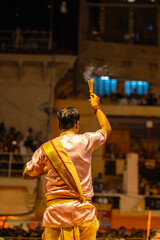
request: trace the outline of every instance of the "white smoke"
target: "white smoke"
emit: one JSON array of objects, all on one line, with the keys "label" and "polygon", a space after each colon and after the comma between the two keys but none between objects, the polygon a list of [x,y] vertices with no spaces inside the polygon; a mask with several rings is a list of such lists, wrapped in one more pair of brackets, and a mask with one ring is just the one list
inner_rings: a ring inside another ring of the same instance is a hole
[{"label": "white smoke", "polygon": [[100,67],[97,66],[92,64],[91,62],[91,64],[86,66],[84,71],[83,74],[84,80],[87,81],[95,76],[104,76],[109,74],[109,66],[106,64]]}]

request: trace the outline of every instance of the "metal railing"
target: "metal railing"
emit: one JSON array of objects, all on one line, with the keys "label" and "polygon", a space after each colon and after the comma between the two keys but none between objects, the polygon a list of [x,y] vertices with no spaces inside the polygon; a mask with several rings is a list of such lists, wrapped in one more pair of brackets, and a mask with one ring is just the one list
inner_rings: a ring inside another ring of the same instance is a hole
[{"label": "metal railing", "polygon": [[[2,238],[0,235],[0,240],[40,240],[43,238],[37,237],[39,238],[35,237],[25,237],[21,236],[17,237],[6,237],[2,236]],[[108,237],[110,238],[106,237],[103,237],[99,238],[95,238],[98,240],[145,240],[148,238],[135,238],[137,237],[133,238],[119,238],[121,237],[114,238]]]},{"label": "metal railing", "polygon": [[31,31],[29,30],[23,31],[20,29],[16,29],[15,31],[1,30],[0,33],[0,51],[16,51],[14,50],[19,51],[46,51],[51,50],[50,43],[50,32],[48,31],[39,31],[35,30]]},{"label": "metal railing", "polygon": [[0,235],[0,240],[34,240],[32,239],[36,240],[40,240],[43,238],[39,237],[40,238],[34,237],[25,237],[21,236],[15,237],[6,237],[2,236],[2,238]]},{"label": "metal railing", "polygon": [[0,153],[0,177],[21,177],[23,172],[24,167],[27,161],[28,162],[31,158],[31,154],[16,154],[12,152],[8,153]]}]

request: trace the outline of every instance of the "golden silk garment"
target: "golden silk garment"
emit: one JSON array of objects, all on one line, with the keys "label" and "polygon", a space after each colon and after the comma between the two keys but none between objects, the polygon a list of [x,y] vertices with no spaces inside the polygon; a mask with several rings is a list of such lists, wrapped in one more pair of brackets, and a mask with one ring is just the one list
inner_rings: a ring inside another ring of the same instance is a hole
[{"label": "golden silk garment", "polygon": [[[80,201],[85,202],[86,200],[84,196],[83,197],[83,193],[79,178],[76,170],[73,163],[65,150],[59,138],[55,138],[55,139],[46,143],[42,146],[42,148],[46,156],[57,173],[64,182],[76,193],[77,197]],[[48,198],[48,201],[52,201],[52,195],[49,200]],[[54,197],[53,195],[53,204],[54,202]],[[59,198],[62,199],[63,199],[63,196]],[[64,198],[65,200],[66,198],[66,197]]]},{"label": "golden silk garment", "polygon": [[[77,193],[66,184],[59,176],[49,161],[41,148],[39,148],[33,155],[31,160],[26,165],[27,173],[31,176],[38,176],[42,174],[45,166],[47,166],[47,172],[45,173],[46,183],[45,195],[47,200],[52,196],[59,198],[65,198],[76,199],[73,201],[66,202],[62,204],[59,203],[48,205],[44,213],[43,220],[43,226],[48,227],[65,227],[76,226],[82,223],[91,221],[95,218],[96,210],[94,206],[88,201],[84,202],[80,202],[77,198]],[[73,163],[78,175],[83,193],[85,198],[90,198],[93,196],[93,192],[91,170],[91,161],[92,153],[94,149],[100,146],[105,142],[106,138],[106,134],[104,130],[99,130],[95,132],[87,132],[84,134],[75,134],[72,132],[65,132],[58,137],[65,150]]]},{"label": "golden silk garment", "polygon": [[99,227],[99,223],[96,217],[93,221],[83,223],[79,226],[64,228],[50,228],[46,227],[44,231],[42,236],[42,240],[80,240],[96,240],[96,233]]}]

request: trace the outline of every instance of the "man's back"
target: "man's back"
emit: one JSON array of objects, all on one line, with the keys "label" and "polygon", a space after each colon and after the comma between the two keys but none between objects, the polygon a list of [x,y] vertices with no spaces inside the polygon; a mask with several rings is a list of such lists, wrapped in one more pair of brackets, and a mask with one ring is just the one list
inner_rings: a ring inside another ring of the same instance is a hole
[{"label": "man's back", "polygon": [[[106,135],[104,130],[99,130],[96,132],[81,134],[76,134],[67,131],[60,135],[59,139],[68,155],[73,163],[79,177],[84,197],[86,198],[90,198],[93,196],[93,192],[91,172],[91,161],[92,151],[99,146],[104,143],[106,139]],[[95,215],[95,208],[90,202],[82,203],[77,199],[73,201],[64,203],[57,206],[56,201],[54,205],[49,204],[45,211],[44,215],[43,226],[66,225],[70,223],[76,223],[91,220]],[[77,198],[76,193],[60,178],[58,173],[56,172],[51,163],[45,155],[43,150],[40,147],[33,156],[32,160],[27,164],[27,168],[30,174],[36,174],[37,171],[39,171],[39,175],[44,168],[47,167],[46,176],[46,192],[45,196],[49,203],[53,196],[58,200],[60,195],[62,199],[68,198],[73,199]],[[56,151],[59,151],[58,147]]]}]

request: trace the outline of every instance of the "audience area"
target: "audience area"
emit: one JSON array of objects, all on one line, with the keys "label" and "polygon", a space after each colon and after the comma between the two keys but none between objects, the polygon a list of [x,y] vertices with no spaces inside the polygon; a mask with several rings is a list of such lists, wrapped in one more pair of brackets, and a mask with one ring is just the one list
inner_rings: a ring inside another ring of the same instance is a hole
[{"label": "audience area", "polygon": [[113,229],[109,227],[105,228],[100,226],[100,227],[97,233],[97,237],[100,238],[106,238],[110,239],[115,238],[125,238],[123,239],[132,238],[146,238],[146,230],[141,229],[137,229],[133,228],[128,230],[123,226],[122,226],[118,229]]},{"label": "audience area", "polygon": [[[107,105],[111,105],[130,106],[159,106],[160,104],[160,95],[156,96],[156,94],[150,89],[148,93],[144,95],[137,94],[137,90],[135,89],[134,93],[130,94],[132,95],[127,95],[122,92],[123,91],[119,92],[118,90],[115,92],[110,93],[110,95],[100,95],[100,98],[101,104]],[[73,99],[78,99],[83,100],[87,98],[88,100],[89,96],[87,95],[85,95],[85,93],[81,91],[82,90],[76,92],[76,96],[74,92],[69,91],[69,88],[66,92],[62,89],[56,97],[62,99],[72,98]]]},{"label": "audience area", "polygon": [[[124,191],[122,182],[119,182],[117,185],[117,182],[113,183],[113,181],[112,180],[112,185],[110,181],[105,181],[103,177],[102,173],[99,173],[97,177],[93,179],[93,184],[94,192],[97,193],[117,194],[125,194],[125,189]],[[160,181],[153,181],[150,177],[150,181],[148,175],[148,179],[145,178],[140,175],[139,178],[139,194],[142,195],[149,196],[153,196],[160,195]],[[98,202],[101,203],[101,198],[98,198]],[[108,202],[107,200],[106,204]],[[104,198],[103,201],[104,203]]]},{"label": "audience area", "polygon": [[20,237],[29,237],[27,238],[31,239],[31,237],[36,238],[41,238],[41,237],[43,230],[41,228],[41,223],[39,224],[34,228],[33,227],[32,229],[28,223],[27,227],[24,227],[23,224],[19,225],[15,225],[14,227],[10,227],[6,228],[7,227],[2,227],[0,230],[0,235],[1,239],[6,239],[2,237],[13,237],[19,239],[23,239]]},{"label": "audience area", "polygon": [[[109,227],[103,227],[101,225],[97,233],[97,238],[106,238],[110,239],[115,238],[139,238],[145,238],[146,236],[146,230],[141,229],[137,229],[133,228],[128,230],[123,226],[122,226],[118,229],[113,229]],[[15,225],[14,227],[10,227],[6,228],[2,227],[0,230],[0,236],[2,240],[4,236],[5,237],[12,237],[16,238],[21,239],[21,237],[27,237],[24,239],[31,238],[41,238],[42,232],[43,234],[43,229],[41,228],[41,224],[38,224],[35,228],[31,228],[29,224],[25,228],[22,223],[21,225]]]},{"label": "audience area", "polygon": [[44,141],[41,131],[37,132],[34,132],[32,128],[29,128],[23,133],[19,131],[13,127],[8,128],[10,129],[6,129],[5,125],[2,121],[0,124],[0,176],[22,176],[22,172],[24,167],[24,164],[30,160],[33,153],[36,149],[38,149]]},{"label": "audience area", "polygon": [[133,92],[130,96],[120,93],[111,93],[111,95],[110,96],[104,95],[101,100],[102,103],[105,104],[109,104],[125,106],[129,105],[130,106],[134,106],[138,105],[145,106],[153,106],[160,105],[160,96],[157,97],[153,91],[152,93],[151,89],[147,94],[143,95],[138,95],[135,88],[134,94]]},{"label": "audience area", "polygon": [[37,132],[33,132],[35,131],[31,128],[29,128],[23,133],[19,131],[14,127],[10,127],[10,129],[6,129],[5,125],[2,121],[0,124],[0,153],[6,153],[11,152],[23,154],[31,154],[42,144],[44,140],[41,131]]}]

